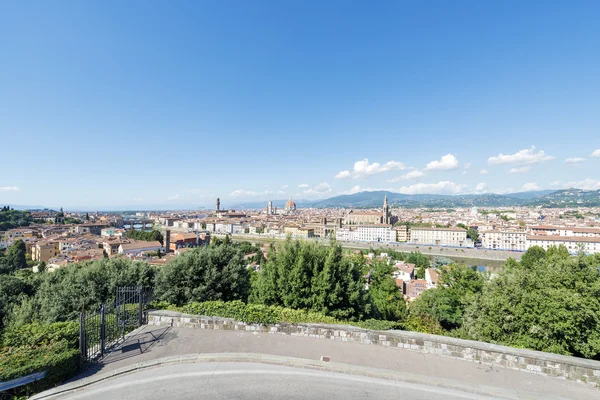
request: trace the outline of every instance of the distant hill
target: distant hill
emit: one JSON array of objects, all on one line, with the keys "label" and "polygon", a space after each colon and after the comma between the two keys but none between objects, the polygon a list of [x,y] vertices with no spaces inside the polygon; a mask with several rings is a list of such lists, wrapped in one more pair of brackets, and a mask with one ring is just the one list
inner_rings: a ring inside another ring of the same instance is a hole
[{"label": "distant hill", "polygon": [[579,189],[566,189],[557,191],[549,190],[503,194],[437,195],[428,194],[408,195],[385,191],[361,192],[349,195],[343,195],[303,204],[303,207],[328,208],[336,207],[355,208],[374,208],[382,205],[384,195],[387,195],[390,206],[413,207],[432,207],[441,208],[464,207],[500,207],[523,206],[564,207],[584,206],[589,207],[600,206],[600,191],[587,191]]},{"label": "distant hill", "polygon": [[528,204],[533,205],[561,208],[568,207],[600,207],[600,190],[591,191],[571,188],[572,189],[567,189],[559,190],[531,200]]},{"label": "distant hill", "polygon": [[0,203],[0,207],[4,206],[8,206],[13,209],[16,210],[47,210],[51,208],[49,208],[44,206],[36,205],[24,205],[8,204],[4,204]]}]

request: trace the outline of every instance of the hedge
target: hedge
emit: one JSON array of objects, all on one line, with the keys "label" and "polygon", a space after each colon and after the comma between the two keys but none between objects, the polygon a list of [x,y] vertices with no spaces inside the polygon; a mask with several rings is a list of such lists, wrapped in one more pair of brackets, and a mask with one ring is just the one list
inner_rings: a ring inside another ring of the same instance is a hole
[{"label": "hedge", "polygon": [[312,323],[352,325],[367,329],[378,330],[401,329],[401,324],[397,322],[371,319],[363,321],[342,321],[332,317],[316,312],[311,311],[286,308],[279,306],[269,306],[254,304],[247,304],[238,300],[228,302],[218,301],[195,302],[179,307],[163,302],[151,303],[148,307],[158,309],[163,309],[182,312],[187,314],[224,317],[247,323],[255,323],[267,325],[281,323]]},{"label": "hedge", "polygon": [[38,392],[52,387],[75,375],[80,367],[80,357],[78,347],[78,324],[74,322],[61,322],[50,324],[29,324],[16,328],[10,328],[3,332],[1,340],[0,355],[0,381],[4,381],[19,378],[36,372],[47,371],[47,377],[28,386],[15,389],[14,394],[29,392]]}]

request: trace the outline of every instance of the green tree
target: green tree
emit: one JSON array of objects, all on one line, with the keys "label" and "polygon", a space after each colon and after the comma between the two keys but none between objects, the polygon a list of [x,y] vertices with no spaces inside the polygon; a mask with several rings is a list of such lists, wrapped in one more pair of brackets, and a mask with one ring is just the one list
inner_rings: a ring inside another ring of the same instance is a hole
[{"label": "green tree", "polygon": [[0,275],[0,329],[4,326],[3,322],[5,316],[12,308],[16,304],[18,303],[23,299],[34,293],[34,287],[30,284],[19,278],[11,275]]},{"label": "green tree", "polygon": [[490,281],[467,309],[464,319],[466,331],[472,339],[518,347],[596,359],[600,359],[600,273],[598,269],[600,262],[600,256],[584,256],[572,257],[562,251],[555,251],[548,255],[537,249],[520,262],[509,260],[497,277]]},{"label": "green tree", "polygon": [[430,262],[428,257],[419,252],[411,252],[405,259],[406,263],[410,263],[415,265],[415,274],[416,278],[421,279],[425,279],[425,270],[430,267]]},{"label": "green tree", "polygon": [[15,270],[27,267],[26,250],[26,246],[22,239],[16,239],[9,247],[6,253],[6,262],[9,267],[13,270]]},{"label": "green tree", "polygon": [[476,229],[472,228],[469,228],[467,231],[467,237],[471,239],[474,242],[472,243],[477,243],[479,239],[479,233]]},{"label": "green tree", "polygon": [[250,290],[250,280],[248,271],[246,270],[242,252],[232,246],[219,246],[217,247],[201,247],[185,253],[173,259],[164,267],[160,269],[156,278],[155,296],[160,300],[180,305],[193,301],[224,300],[222,301],[239,300],[246,301]]},{"label": "green tree", "polygon": [[538,246],[532,246],[522,255],[521,260],[521,265],[526,268],[532,268],[534,264],[541,260],[545,258],[546,252],[542,247]]},{"label": "green tree", "polygon": [[377,261],[371,264],[369,293],[372,306],[372,317],[379,319],[383,319],[391,321],[401,321],[405,319],[407,311],[407,307],[401,291],[392,277],[393,267],[385,262],[381,261]]},{"label": "green tree", "polygon": [[120,286],[153,286],[155,271],[153,267],[144,262],[133,262],[127,259],[104,259],[97,261],[76,263],[59,269],[51,273],[39,274],[32,274],[37,289],[34,295],[20,298],[18,303],[13,306],[7,316],[11,324],[18,325],[33,322],[50,323],[77,319],[84,305],[87,310],[97,310],[102,303],[114,301],[116,288]]},{"label": "green tree", "polygon": [[463,315],[467,307],[472,301],[475,295],[481,292],[485,283],[485,275],[462,265],[452,264],[438,270],[440,275],[437,288],[430,289],[422,293],[411,305],[411,312],[420,315],[424,314],[429,316],[439,323],[441,327],[448,331],[461,327],[463,323]]},{"label": "green tree", "polygon": [[341,246],[333,240],[328,246],[302,241],[293,241],[289,238],[276,249],[272,246],[269,251],[267,260],[252,289],[250,301],[267,305],[280,305],[286,307],[315,311],[341,319],[359,319],[365,315],[368,297],[364,287],[364,259],[360,257],[344,257]]}]

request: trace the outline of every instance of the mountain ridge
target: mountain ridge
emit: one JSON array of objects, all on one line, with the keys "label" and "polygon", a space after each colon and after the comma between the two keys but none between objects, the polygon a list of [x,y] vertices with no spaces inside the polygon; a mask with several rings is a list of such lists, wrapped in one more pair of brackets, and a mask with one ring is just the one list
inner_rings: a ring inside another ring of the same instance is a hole
[{"label": "mountain ridge", "polygon": [[[364,191],[356,193],[340,195],[325,199],[312,201],[302,200],[295,201],[299,208],[374,208],[382,206],[384,196],[387,196],[390,206],[415,208],[420,207],[445,208],[460,207],[499,207],[522,206],[571,207],[577,206],[582,207],[586,206],[591,207],[600,206],[600,190],[592,191],[570,188],[572,189],[546,190],[500,194],[491,193],[479,194],[465,194],[453,195],[431,194],[404,194],[388,191]],[[268,204],[264,202],[241,203],[234,206],[234,208],[263,208]],[[282,207],[286,200],[272,200],[275,206]]]}]

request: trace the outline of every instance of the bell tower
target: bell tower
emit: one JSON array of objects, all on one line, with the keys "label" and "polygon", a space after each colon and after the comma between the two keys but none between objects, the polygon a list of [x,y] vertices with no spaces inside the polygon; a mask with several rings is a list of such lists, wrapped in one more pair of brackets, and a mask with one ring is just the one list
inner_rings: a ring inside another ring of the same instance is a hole
[{"label": "bell tower", "polygon": [[384,216],[383,214],[384,223],[386,224],[390,224],[390,220],[389,207],[387,199],[387,195],[384,195],[383,212]]},{"label": "bell tower", "polygon": [[218,197],[216,200],[216,211],[219,212],[220,210],[220,200]]}]

